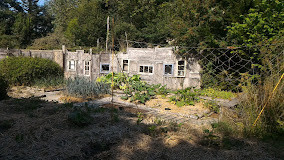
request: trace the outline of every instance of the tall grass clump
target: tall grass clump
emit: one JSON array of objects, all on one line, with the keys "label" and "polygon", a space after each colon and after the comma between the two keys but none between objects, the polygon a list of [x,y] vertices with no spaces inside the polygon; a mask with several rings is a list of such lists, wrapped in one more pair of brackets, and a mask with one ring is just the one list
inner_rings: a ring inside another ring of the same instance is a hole
[{"label": "tall grass clump", "polygon": [[[262,137],[271,136],[277,136],[284,133],[284,84],[283,79],[273,93],[275,87],[279,80],[279,76],[271,76],[265,79],[263,85],[249,85],[246,87],[244,89],[245,96],[243,101],[240,106],[240,112],[242,115],[243,120],[245,129],[244,131],[245,135],[252,136]],[[259,114],[266,103],[267,103],[266,107],[265,107],[263,112],[257,122],[255,126],[253,124]]]},{"label": "tall grass clump", "polygon": [[37,80],[50,77],[62,77],[63,75],[63,68],[61,67],[56,63],[51,60],[39,58],[25,57],[8,57],[1,61],[0,62],[0,75],[2,75],[7,82],[12,85],[33,85],[35,82]]},{"label": "tall grass clump", "polygon": [[66,80],[66,89],[67,95],[77,97],[81,97],[85,98],[90,97],[95,97],[99,95],[106,94],[110,94],[110,85],[105,83],[99,82],[91,81],[87,79],[79,77],[75,77],[74,79],[70,78]]}]

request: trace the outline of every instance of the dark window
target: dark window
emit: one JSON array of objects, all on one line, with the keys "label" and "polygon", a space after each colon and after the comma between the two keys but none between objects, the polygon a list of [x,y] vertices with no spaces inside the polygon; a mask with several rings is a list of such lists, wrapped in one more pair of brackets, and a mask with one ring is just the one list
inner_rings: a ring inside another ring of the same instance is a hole
[{"label": "dark window", "polygon": [[139,72],[142,73],[153,73],[153,66],[140,66],[139,68]]},{"label": "dark window", "polygon": [[110,70],[110,65],[108,64],[101,64],[101,73],[108,73]]},{"label": "dark window", "polygon": [[183,60],[179,61],[178,62],[178,76],[185,76],[185,61]]},{"label": "dark window", "polygon": [[128,72],[129,70],[129,61],[127,60],[123,60],[123,70],[124,72]]},{"label": "dark window", "polygon": [[74,60],[70,60],[69,63],[69,70],[75,70],[75,61]]},{"label": "dark window", "polygon": [[84,74],[86,75],[90,75],[90,61],[85,61],[84,68]]},{"label": "dark window", "polygon": [[164,75],[172,75],[173,73],[173,65],[171,64],[169,65],[164,65]]}]

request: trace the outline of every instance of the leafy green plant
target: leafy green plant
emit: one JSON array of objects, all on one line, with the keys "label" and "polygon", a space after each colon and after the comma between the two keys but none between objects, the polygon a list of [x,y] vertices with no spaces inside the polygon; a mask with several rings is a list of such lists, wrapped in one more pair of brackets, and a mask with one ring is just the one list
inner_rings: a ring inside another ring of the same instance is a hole
[{"label": "leafy green plant", "polygon": [[199,102],[199,99],[197,90],[193,88],[188,88],[181,90],[176,90],[178,91],[174,92],[175,95],[169,98],[170,102],[174,103],[175,104],[180,107],[184,106],[185,105],[195,105],[196,102]]},{"label": "leafy green plant", "polygon": [[[145,82],[140,80],[140,75],[127,76],[126,74],[122,73],[114,73],[113,76],[113,80],[114,88],[120,89],[124,91],[125,95],[125,96],[120,97],[125,100],[130,99],[131,102],[136,101],[140,103],[144,104],[149,100],[154,97],[158,94],[162,94],[165,95],[169,93],[169,89],[166,89],[166,86],[161,86],[160,84],[156,85],[151,85]],[[110,73],[105,76],[97,78],[97,82],[103,82],[109,84],[113,83],[112,82],[112,73]]]},{"label": "leafy green plant", "polygon": [[50,60],[46,59],[39,58],[23,57],[8,57],[1,61],[0,62],[0,75],[2,75],[5,80],[9,82],[9,84],[16,85],[30,85],[34,84],[36,80],[44,78],[53,77],[63,77],[63,69],[56,63]]},{"label": "leafy green plant", "polygon": [[143,113],[139,112],[137,114],[138,119],[137,120],[137,125],[138,125],[143,121],[144,117]]}]

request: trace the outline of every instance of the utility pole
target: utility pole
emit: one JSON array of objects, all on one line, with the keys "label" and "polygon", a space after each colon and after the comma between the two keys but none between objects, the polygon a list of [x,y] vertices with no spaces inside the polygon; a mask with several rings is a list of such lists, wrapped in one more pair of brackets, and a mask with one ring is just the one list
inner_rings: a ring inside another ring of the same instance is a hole
[{"label": "utility pole", "polygon": [[108,38],[109,34],[109,15],[107,18],[107,29],[106,42],[106,54],[108,51],[108,42],[109,36]]}]

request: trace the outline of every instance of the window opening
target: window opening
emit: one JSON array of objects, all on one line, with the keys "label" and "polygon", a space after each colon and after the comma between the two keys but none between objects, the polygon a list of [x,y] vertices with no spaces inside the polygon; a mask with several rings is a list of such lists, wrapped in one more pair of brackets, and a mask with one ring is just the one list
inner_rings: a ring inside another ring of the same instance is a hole
[{"label": "window opening", "polygon": [[123,60],[123,70],[124,72],[128,72],[129,70],[129,61],[127,60]]},{"label": "window opening", "polygon": [[83,74],[87,75],[90,75],[90,61],[85,61],[84,67],[84,71],[85,73]]},{"label": "window opening", "polygon": [[75,61],[74,60],[70,60],[69,63],[69,70],[75,70]]},{"label": "window opening", "polygon": [[140,66],[139,68],[139,72],[142,73],[153,73],[153,66]]},{"label": "window opening", "polygon": [[185,76],[185,61],[183,60],[179,61],[178,62],[178,76]]},{"label": "window opening", "polygon": [[173,75],[173,65],[171,64],[168,64],[164,65],[164,75]]},{"label": "window opening", "polygon": [[101,64],[101,73],[108,73],[110,70],[110,65],[108,64]]}]

